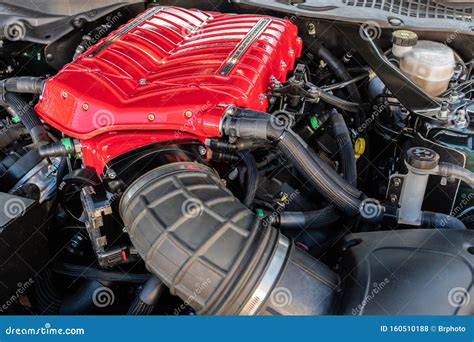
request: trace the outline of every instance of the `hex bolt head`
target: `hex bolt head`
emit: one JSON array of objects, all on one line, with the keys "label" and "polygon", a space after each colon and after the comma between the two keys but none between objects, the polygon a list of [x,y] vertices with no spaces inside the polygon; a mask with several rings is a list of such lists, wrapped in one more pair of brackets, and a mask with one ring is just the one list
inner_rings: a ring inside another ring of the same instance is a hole
[{"label": "hex bolt head", "polygon": [[89,110],[89,104],[87,103],[83,103],[82,107],[84,111],[85,109],[85,111]]}]

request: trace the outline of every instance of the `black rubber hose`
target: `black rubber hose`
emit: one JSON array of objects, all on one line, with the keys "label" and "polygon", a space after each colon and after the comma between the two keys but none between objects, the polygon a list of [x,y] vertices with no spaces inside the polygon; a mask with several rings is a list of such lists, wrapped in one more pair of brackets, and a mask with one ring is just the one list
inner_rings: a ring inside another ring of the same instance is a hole
[{"label": "black rubber hose", "polygon": [[63,263],[64,264],[54,265],[52,270],[57,273],[73,277],[91,279],[115,282],[142,283],[146,282],[150,278],[150,274],[146,273],[123,273],[100,270],[95,268],[78,265]]},{"label": "black rubber hose", "polygon": [[34,94],[38,95],[41,94],[44,86],[45,80],[44,78],[24,76],[22,77],[14,77],[6,79],[0,81],[0,87],[1,91],[4,95],[9,92],[18,93],[25,93]]},{"label": "black rubber hose", "polygon": [[331,205],[324,208],[318,210],[301,212],[282,212],[279,216],[279,222],[275,222],[280,228],[285,229],[296,229],[300,230],[302,228],[308,229],[315,228],[319,228],[327,226],[332,224],[338,221],[340,217],[340,213],[338,211],[334,206]]},{"label": "black rubber hose", "polygon": [[[277,145],[281,150],[298,170],[318,191],[325,199],[349,216],[359,213],[359,209],[362,201],[348,192],[347,189],[352,186],[340,176],[339,182],[335,182],[332,178],[327,176],[325,170],[320,167],[320,163],[314,161],[319,158],[293,131],[287,130],[282,136]],[[340,185],[346,183],[346,188]],[[330,171],[337,175],[333,170]]]},{"label": "black rubber hose", "polygon": [[[342,81],[348,81],[352,79],[352,77],[346,69],[342,62],[337,59],[326,47],[321,44],[314,44],[312,48],[312,52],[325,61],[329,67],[338,78]],[[355,84],[348,84],[347,87],[351,98],[356,102],[361,102],[361,96]]]},{"label": "black rubber hose", "polygon": [[244,119],[236,117],[225,117],[222,123],[222,133],[231,136],[266,139],[277,141],[277,146],[299,171],[318,191],[325,199],[347,215],[351,216],[359,213],[361,202],[360,196],[363,194],[352,186],[320,159],[314,151],[294,132],[288,128],[283,128],[276,123],[271,119]]},{"label": "black rubber hose", "polygon": [[258,173],[256,161],[251,153],[247,151],[248,152],[239,152],[239,155],[246,167],[246,175],[245,194],[242,202],[245,206],[250,207],[255,197],[258,185]]},{"label": "black rubber hose", "polygon": [[152,275],[149,280],[144,284],[141,290],[137,296],[132,303],[128,311],[128,315],[149,315],[152,313],[165,290],[167,289],[163,282],[156,277]]},{"label": "black rubber hose", "polygon": [[464,223],[455,217],[445,214],[425,211],[422,213],[421,226],[426,228],[447,229],[452,229],[459,230],[466,229]]},{"label": "black rubber hose", "polygon": [[10,109],[13,114],[19,116],[23,124],[26,128],[30,134],[32,139],[35,146],[38,146],[46,144],[50,142],[50,138],[47,132],[36,113],[27,102],[22,97],[17,94],[13,93],[7,93],[4,95],[5,103]]},{"label": "black rubber hose", "polygon": [[[281,126],[274,117],[266,113],[256,111],[247,109],[239,109],[235,116],[229,116],[225,117],[222,123],[222,133],[228,136],[235,136],[243,138],[277,141],[286,134],[285,132],[286,128]],[[314,152],[310,148],[299,136],[290,129],[286,130],[298,138],[298,150],[306,150],[310,151],[308,154],[313,160],[317,164],[318,168],[324,171],[323,177],[328,177],[331,181],[335,183],[347,193],[354,197],[360,197],[362,193],[356,188],[350,185]]]},{"label": "black rubber hose", "polygon": [[[330,94],[325,91],[321,90],[314,95],[319,98],[323,101],[331,105],[349,112],[359,113],[363,113],[365,109],[362,104],[358,102],[357,103],[344,100],[336,96]],[[357,114],[356,125],[360,125],[361,120]]]},{"label": "black rubber hose", "polygon": [[329,120],[331,124],[333,135],[336,140],[338,146],[340,158],[339,158],[342,165],[343,174],[346,181],[353,186],[357,188],[357,166],[354,152],[351,137],[343,116],[335,110],[330,112]]}]

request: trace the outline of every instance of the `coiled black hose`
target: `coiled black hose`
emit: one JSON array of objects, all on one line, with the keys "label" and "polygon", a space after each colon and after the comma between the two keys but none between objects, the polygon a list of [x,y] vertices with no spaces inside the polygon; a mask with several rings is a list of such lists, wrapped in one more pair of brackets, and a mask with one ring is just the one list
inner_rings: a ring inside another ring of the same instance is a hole
[{"label": "coiled black hose", "polygon": [[245,206],[249,207],[252,203],[255,197],[258,185],[258,174],[257,165],[255,160],[253,156],[250,152],[239,152],[239,155],[245,165],[247,170],[246,169],[247,174],[245,188],[245,194],[242,202]]}]

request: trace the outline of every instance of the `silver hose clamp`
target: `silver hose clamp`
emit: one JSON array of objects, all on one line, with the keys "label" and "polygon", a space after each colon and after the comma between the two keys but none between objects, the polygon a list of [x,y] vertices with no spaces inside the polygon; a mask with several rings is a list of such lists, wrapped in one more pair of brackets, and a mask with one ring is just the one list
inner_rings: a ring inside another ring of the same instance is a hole
[{"label": "silver hose clamp", "polygon": [[282,267],[284,266],[286,257],[290,246],[290,242],[288,238],[281,234],[280,233],[278,240],[276,249],[268,267],[265,272],[260,282],[249,299],[240,312],[239,315],[255,315],[259,310],[272,290],[280,274]]}]

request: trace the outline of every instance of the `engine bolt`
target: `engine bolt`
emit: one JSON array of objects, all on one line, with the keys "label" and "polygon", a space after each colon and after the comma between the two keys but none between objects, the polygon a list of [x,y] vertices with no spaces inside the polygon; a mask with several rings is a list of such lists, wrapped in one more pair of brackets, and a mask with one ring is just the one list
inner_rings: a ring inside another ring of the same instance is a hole
[{"label": "engine bolt", "polygon": [[113,170],[111,169],[110,168],[107,172],[107,177],[110,179],[115,179],[117,176]]},{"label": "engine bolt", "polygon": [[87,111],[89,108],[89,104],[87,103],[83,103],[82,107],[83,109],[83,110]]},{"label": "engine bolt", "polygon": [[62,98],[65,99],[68,97],[68,93],[66,91],[62,91],[61,94]]},{"label": "engine bolt", "polygon": [[193,116],[193,112],[190,110],[186,110],[184,113],[185,117],[189,119]]},{"label": "engine bolt", "polygon": [[205,154],[206,156],[207,151],[206,147],[202,146],[199,146],[198,150],[199,150],[200,155],[204,156]]},{"label": "engine bolt", "polygon": [[151,113],[149,113],[147,117],[149,121],[154,121],[155,119],[155,114]]},{"label": "engine bolt", "polygon": [[393,183],[395,187],[399,187],[401,183],[401,182],[399,178],[395,178],[393,181]]},{"label": "engine bolt", "polygon": [[394,203],[398,200],[398,196],[394,194],[391,194],[390,196],[390,200],[393,204]]}]

